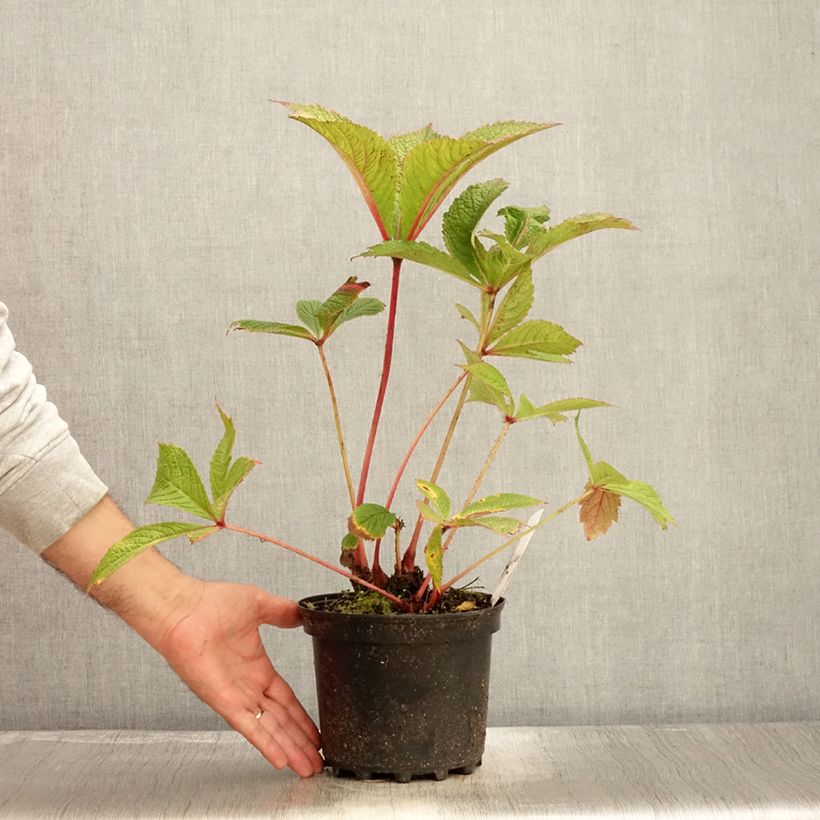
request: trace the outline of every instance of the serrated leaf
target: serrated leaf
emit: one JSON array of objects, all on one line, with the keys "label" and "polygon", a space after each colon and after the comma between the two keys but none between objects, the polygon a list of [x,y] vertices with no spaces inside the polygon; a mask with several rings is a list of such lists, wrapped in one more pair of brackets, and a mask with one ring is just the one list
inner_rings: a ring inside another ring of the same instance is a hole
[{"label": "serrated leaf", "polygon": [[536,260],[563,243],[594,231],[611,228],[615,229],[638,230],[629,220],[602,213],[581,214],[566,220],[553,227],[546,229],[534,237],[527,248],[526,253],[532,260]]},{"label": "serrated leaf", "polygon": [[515,206],[508,206],[497,211],[497,215],[503,217],[505,222],[505,234],[513,246],[519,249],[530,243],[536,234],[545,230],[542,225],[550,219],[550,210],[545,206],[541,206],[526,208]]},{"label": "serrated leaf", "polygon": [[314,336],[319,337],[322,335],[322,326],[317,314],[322,306],[322,302],[318,300],[301,300],[296,303],[296,313],[301,322],[311,331]]},{"label": "serrated leaf", "polygon": [[471,380],[469,383],[467,402],[482,403],[488,404],[497,407],[505,416],[510,414],[513,408],[513,404],[511,398],[505,395],[500,391],[493,388],[488,384],[479,380]]},{"label": "serrated leaf", "polygon": [[473,239],[477,225],[489,207],[509,186],[503,179],[494,179],[489,181],[469,186],[455,199],[443,216],[442,233],[445,245],[453,257],[459,260],[466,269],[477,279],[482,278],[473,247]]},{"label": "serrated leaf", "polygon": [[441,137],[422,142],[409,151],[400,174],[399,187],[400,237],[410,239],[415,239],[461,177],[486,157],[517,140],[555,125],[508,121],[483,126],[457,139]]},{"label": "serrated leaf", "polygon": [[370,282],[359,282],[355,276],[351,276],[324,301],[315,314],[320,324],[324,335],[328,335],[335,323],[342,313],[354,304],[362,292],[370,286]]},{"label": "serrated leaf", "polygon": [[495,315],[488,336],[488,342],[491,344],[513,328],[523,322],[532,307],[534,299],[534,290],[531,269],[528,267],[518,275],[502,300]]},{"label": "serrated leaf", "polygon": [[478,321],[472,312],[468,308],[461,304],[457,303],[455,306],[461,318],[466,320],[472,324],[479,333],[480,331],[480,326]]},{"label": "serrated leaf", "polygon": [[407,155],[412,148],[421,143],[441,136],[432,129],[431,124],[428,124],[420,129],[396,135],[388,139],[388,143],[393,149],[400,167],[402,166]]},{"label": "serrated leaf", "polygon": [[296,325],[260,320],[252,320],[247,319],[234,321],[228,328],[228,332],[235,330],[242,330],[250,332],[265,333],[295,337],[315,341],[314,337],[306,328]]},{"label": "serrated leaf", "polygon": [[351,551],[356,549],[358,545],[359,539],[353,532],[348,532],[342,539],[341,543],[341,547],[343,551]]},{"label": "serrated leaf", "polygon": [[512,394],[505,378],[498,369],[486,362],[481,361],[476,363],[463,365],[463,369],[470,373],[474,380],[478,380],[485,383],[494,390],[499,392],[503,395],[511,398]]},{"label": "serrated leaf", "polygon": [[370,247],[358,256],[363,257],[383,257],[400,258],[440,270],[480,289],[481,284],[470,276],[458,260],[441,250],[425,242],[394,239],[386,241]]},{"label": "serrated leaf", "polygon": [[376,298],[368,297],[361,297],[340,313],[333,324],[332,330],[336,330],[341,325],[353,319],[363,317],[376,315],[382,312],[385,308],[385,304]]},{"label": "serrated leaf", "polygon": [[396,192],[398,177],[398,165],[396,153],[384,138],[370,129],[352,122],[346,117],[317,105],[307,105],[289,102],[281,102],[288,108],[291,118],[307,125],[326,139],[347,165],[361,191],[382,235],[386,238],[390,236],[395,224]]},{"label": "serrated leaf", "polygon": [[437,510],[433,508],[423,500],[421,498],[415,502],[420,515],[426,520],[430,521],[437,524],[439,523],[443,523],[445,519]]},{"label": "serrated leaf", "polygon": [[593,482],[620,496],[625,496],[635,501],[645,508],[660,526],[665,530],[670,522],[674,524],[674,520],[669,512],[663,505],[657,493],[651,485],[638,481],[628,479],[606,462],[597,462],[593,467]]},{"label": "serrated leaf", "polygon": [[159,444],[159,451],[155,481],[146,502],[182,510],[206,519],[215,520],[216,516],[207,497],[201,478],[187,453],[179,446],[167,444]]},{"label": "serrated leaf", "polygon": [[386,532],[396,521],[396,515],[381,505],[370,503],[365,503],[357,507],[352,513],[348,520],[349,531],[360,538],[367,540],[376,540],[382,538]]},{"label": "serrated leaf", "polygon": [[482,361],[481,357],[477,353],[465,345],[461,340],[457,340],[460,347],[467,363],[470,364],[478,363]]},{"label": "serrated leaf", "polygon": [[586,540],[589,541],[605,533],[618,518],[618,511],[620,504],[620,496],[604,488],[587,484],[588,494],[580,501],[579,520],[583,526]]},{"label": "serrated leaf", "polygon": [[229,501],[236,488],[259,462],[256,460],[243,456],[239,456],[234,462],[226,474],[223,488],[220,494],[214,498],[213,507],[215,516],[220,519],[223,517]]},{"label": "serrated leaf", "polygon": [[422,479],[416,479],[416,485],[422,493],[430,502],[433,507],[440,515],[444,519],[449,517],[451,506],[451,501],[449,496],[444,489],[430,481]]},{"label": "serrated leaf", "polygon": [[496,340],[491,349],[485,351],[485,355],[490,355],[529,358],[538,358],[542,360],[568,362],[566,356],[570,355],[582,344],[579,340],[569,334],[559,325],[543,320],[530,320],[513,328]]},{"label": "serrated leaf", "polygon": [[426,564],[435,588],[438,590],[441,586],[443,566],[442,529],[437,526],[432,531],[424,550]]},{"label": "serrated leaf", "polygon": [[454,520],[453,526],[461,527],[466,526],[476,526],[485,528],[502,535],[510,535],[518,531],[523,523],[511,517],[503,516],[485,516],[487,517],[467,518],[458,518]]},{"label": "serrated leaf", "polygon": [[[473,240],[473,249],[477,264],[481,272],[481,280],[498,290],[518,276],[523,269],[529,265],[529,257],[514,248],[508,241],[505,236],[482,230]],[[489,238],[495,243],[488,248],[483,246],[479,237]]]},{"label": "serrated leaf", "polygon": [[481,516],[491,513],[502,512],[509,510],[537,506],[544,503],[540,500],[526,495],[514,493],[501,493],[485,497],[465,507],[456,517],[457,519]]},{"label": "serrated leaf", "polygon": [[566,421],[567,417],[563,414],[568,412],[599,407],[611,406],[609,403],[585,398],[572,398],[559,400],[535,407],[526,396],[522,395],[515,413],[515,421],[523,421],[546,417],[554,423]]},{"label": "serrated leaf", "polygon": [[231,418],[225,414],[221,407],[217,403],[217,408],[224,427],[224,433],[212,456],[210,464],[210,485],[213,499],[223,492],[226,478],[232,458],[232,451],[235,440],[235,427]]},{"label": "serrated leaf", "polygon": [[139,527],[112,545],[104,555],[89,579],[87,589],[102,582],[114,572],[140,553],[157,544],[186,534],[192,541],[197,541],[214,532],[218,531],[219,527],[177,522],[164,522]]}]

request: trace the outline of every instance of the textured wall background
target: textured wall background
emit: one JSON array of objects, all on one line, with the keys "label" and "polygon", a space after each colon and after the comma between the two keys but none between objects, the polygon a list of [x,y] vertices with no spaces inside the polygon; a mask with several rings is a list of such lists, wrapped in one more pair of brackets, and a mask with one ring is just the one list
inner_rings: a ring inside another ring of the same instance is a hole
[{"label": "textured wall background", "polygon": [[[585,342],[574,367],[509,365],[509,378],[539,398],[593,394],[620,407],[586,414],[585,431],[593,452],[657,486],[680,526],[663,534],[633,505],[606,538],[587,544],[572,516],[539,533],[514,586],[496,646],[491,720],[496,724],[819,718],[820,714],[820,558],[814,464],[818,448],[817,376],[818,142],[817,5],[807,0],[612,2],[398,2],[60,2],[2,2],[0,86],[0,298],[10,306],[12,331],[100,474],[136,521],[158,520],[164,512],[141,505],[152,482],[157,439],[178,442],[203,464],[219,432],[215,396],[235,415],[240,450],[264,462],[235,499],[235,519],[335,557],[345,500],[322,376],[310,346],[272,337],[224,336],[226,324],[237,317],[287,318],[297,298],[322,296],[353,271],[374,281],[371,294],[387,299],[389,263],[348,259],[378,237],[343,165],[321,139],[267,101],[270,97],[322,103],[389,134],[429,122],[449,134],[504,118],[559,120],[566,126],[528,139],[487,161],[468,181],[503,176],[513,184],[504,202],[551,204],[555,218],[602,209],[633,218],[642,233],[603,232],[564,247],[537,268],[535,315],[558,321]],[[129,630],[5,536],[0,584],[0,727],[213,727],[220,723]],[[380,498],[411,435],[453,373],[459,324],[452,302],[466,298],[458,283],[408,264],[403,284],[394,375],[371,486]],[[171,545],[166,552],[192,574],[252,582],[295,596],[339,588],[334,578],[255,542],[220,536],[195,547]],[[578,488],[584,469],[569,426],[515,428],[486,488],[531,491],[559,504]],[[360,459],[378,375],[384,317],[352,325],[331,349],[354,463]],[[496,431],[490,410],[472,407],[441,483],[463,494]],[[277,664],[309,705],[313,704],[311,655],[307,637],[295,632],[268,636]],[[439,424],[409,472],[424,475],[443,431]],[[456,563],[479,551],[479,544],[458,548]],[[438,219],[425,235],[437,241]]]}]

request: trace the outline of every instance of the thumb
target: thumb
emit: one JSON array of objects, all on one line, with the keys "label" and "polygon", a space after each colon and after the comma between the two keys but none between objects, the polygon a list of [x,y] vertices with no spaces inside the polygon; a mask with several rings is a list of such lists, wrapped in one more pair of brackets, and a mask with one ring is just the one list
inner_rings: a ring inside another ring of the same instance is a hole
[{"label": "thumb", "polygon": [[263,590],[259,590],[258,600],[259,608],[259,622],[281,628],[293,628],[301,625],[301,617],[300,610],[296,602],[290,599],[269,594]]}]

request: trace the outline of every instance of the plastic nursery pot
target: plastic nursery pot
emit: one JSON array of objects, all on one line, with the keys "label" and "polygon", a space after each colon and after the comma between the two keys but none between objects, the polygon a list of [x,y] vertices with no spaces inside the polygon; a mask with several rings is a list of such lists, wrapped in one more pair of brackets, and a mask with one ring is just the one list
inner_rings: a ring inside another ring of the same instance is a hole
[{"label": "plastic nursery pot", "polygon": [[338,595],[319,595],[300,600],[304,629],[313,639],[320,725],[325,760],[334,775],[351,774],[358,778],[392,777],[399,782],[408,782],[412,776],[432,776],[441,781],[451,772],[471,774],[481,763],[485,742],[492,634],[499,630],[503,598],[495,607],[460,613],[432,614],[354,615],[315,609]]}]

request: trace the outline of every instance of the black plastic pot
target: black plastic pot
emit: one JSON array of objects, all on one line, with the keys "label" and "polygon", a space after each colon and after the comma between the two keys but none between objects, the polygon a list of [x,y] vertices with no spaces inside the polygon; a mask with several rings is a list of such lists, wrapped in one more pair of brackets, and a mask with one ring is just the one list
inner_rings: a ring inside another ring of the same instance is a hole
[{"label": "black plastic pot", "polygon": [[319,595],[300,600],[304,629],[313,639],[319,713],[325,760],[334,775],[352,774],[358,778],[391,777],[406,783],[413,775],[430,775],[442,780],[451,772],[471,774],[482,761],[486,729],[492,633],[499,631],[503,598],[495,607],[460,613],[413,615],[352,615],[312,608],[339,596]]}]

